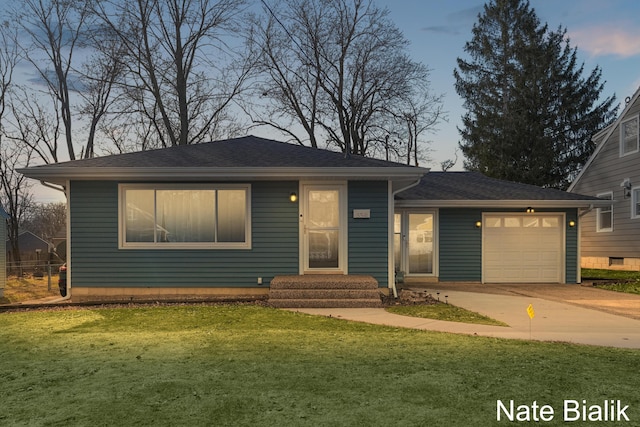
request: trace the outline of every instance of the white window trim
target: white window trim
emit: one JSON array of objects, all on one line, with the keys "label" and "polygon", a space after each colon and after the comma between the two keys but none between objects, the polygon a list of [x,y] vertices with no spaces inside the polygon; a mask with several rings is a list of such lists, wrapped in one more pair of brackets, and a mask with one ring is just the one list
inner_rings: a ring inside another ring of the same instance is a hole
[{"label": "white window trim", "polygon": [[636,219],[640,218],[640,214],[636,214],[636,204],[640,203],[640,197],[636,197],[636,192],[640,193],[640,186],[636,187],[631,188],[631,213],[630,218],[632,219]]},{"label": "white window trim", "polygon": [[[622,157],[636,153],[638,153],[640,149],[640,121],[639,116],[635,116],[621,122],[620,126],[619,135],[619,153],[620,157]],[[637,127],[638,131],[636,137],[636,149],[632,151],[625,153],[624,148],[623,130],[625,123],[636,120],[638,123]]]},{"label": "white window trim", "polygon": [[614,224],[614,216],[613,195],[613,191],[608,192],[600,193],[596,195],[596,197],[603,198],[609,198],[611,201],[611,227],[607,228],[601,228],[600,221],[600,215],[603,208],[597,208],[596,217],[596,232],[612,232]]},{"label": "white window trim", "polygon": [[301,275],[310,274],[321,274],[325,273],[348,274],[348,248],[349,244],[348,231],[348,181],[300,181],[299,186],[300,201],[299,210],[300,217],[299,230],[300,236],[306,236],[306,218],[308,213],[307,194],[309,189],[339,189],[339,212],[340,222],[339,231],[340,235],[338,268],[308,268],[308,254],[307,241],[306,237],[301,238],[299,242],[299,271]]},{"label": "white window trim", "polygon": [[[245,184],[158,184],[147,183],[143,184],[118,184],[118,233],[119,249],[175,250],[176,249],[188,250],[199,249],[213,249],[217,250],[232,249],[241,250],[251,249],[252,245],[251,215],[252,211],[251,204],[251,184]],[[242,189],[246,191],[245,242],[224,242],[220,243],[212,242],[178,242],[174,243],[144,242],[126,242],[125,238],[126,230],[125,222],[126,218],[126,214],[125,191],[134,189],[159,190],[175,189],[186,190],[213,190]]]}]

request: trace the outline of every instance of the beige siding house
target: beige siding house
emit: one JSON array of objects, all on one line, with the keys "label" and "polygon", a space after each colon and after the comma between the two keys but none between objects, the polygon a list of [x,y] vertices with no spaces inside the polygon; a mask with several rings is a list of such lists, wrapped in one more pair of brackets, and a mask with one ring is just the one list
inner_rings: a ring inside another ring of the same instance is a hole
[{"label": "beige siding house", "polygon": [[597,147],[591,157],[568,191],[612,200],[611,205],[599,208],[595,207],[584,214],[581,223],[581,265],[585,268],[640,270],[640,141],[639,134],[640,112],[640,88],[628,101],[619,118],[611,125],[593,137]]}]

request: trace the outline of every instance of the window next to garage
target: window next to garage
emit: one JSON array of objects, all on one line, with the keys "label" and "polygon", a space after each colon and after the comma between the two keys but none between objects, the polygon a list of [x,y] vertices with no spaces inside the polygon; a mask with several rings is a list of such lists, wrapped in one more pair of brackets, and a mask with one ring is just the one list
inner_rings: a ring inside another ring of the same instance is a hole
[{"label": "window next to garage", "polygon": [[639,120],[638,115],[622,122],[620,128],[620,157],[630,154],[639,152]]},{"label": "window next to garage", "polygon": [[189,184],[154,185],[148,184],[122,184],[119,188],[119,231],[120,249],[250,249],[251,232],[250,185],[211,185]]},{"label": "window next to garage", "polygon": [[[613,204],[603,207],[597,209],[596,232],[609,232],[613,231]],[[599,193],[597,197],[604,199],[613,200],[613,192]]]},{"label": "window next to garage", "polygon": [[631,218],[634,219],[640,218],[640,187],[636,187],[631,190]]}]

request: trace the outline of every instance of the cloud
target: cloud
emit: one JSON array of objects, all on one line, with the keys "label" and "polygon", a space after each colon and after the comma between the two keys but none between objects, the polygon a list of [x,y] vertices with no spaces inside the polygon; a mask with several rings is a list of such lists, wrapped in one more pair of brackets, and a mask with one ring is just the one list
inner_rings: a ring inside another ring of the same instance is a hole
[{"label": "cloud", "polygon": [[445,23],[444,25],[435,25],[422,27],[421,30],[426,32],[451,35],[458,35],[464,32],[465,33],[470,29],[477,20],[478,16],[483,11],[483,5],[475,7],[464,9],[447,14],[444,19]]},{"label": "cloud", "polygon": [[616,56],[622,58],[629,58],[640,54],[640,30],[632,27],[624,28],[619,25],[612,24],[605,26],[586,27],[575,31],[569,31],[568,35],[573,46],[577,46],[580,51],[586,52],[592,56]]}]

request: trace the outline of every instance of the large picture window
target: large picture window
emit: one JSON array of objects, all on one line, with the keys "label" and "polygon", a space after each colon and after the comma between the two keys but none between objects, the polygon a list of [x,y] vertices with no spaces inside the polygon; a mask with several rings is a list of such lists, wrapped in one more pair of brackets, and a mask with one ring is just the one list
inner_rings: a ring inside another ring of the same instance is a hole
[{"label": "large picture window", "polygon": [[120,186],[120,248],[182,248],[186,249],[201,248],[226,248],[248,249],[251,241],[250,234],[250,185],[170,185],[124,184]]},{"label": "large picture window", "polygon": [[[597,209],[596,230],[598,232],[609,232],[613,231],[613,204]],[[608,192],[606,193],[601,193],[596,196],[603,199],[608,199],[613,200],[613,192]]]},{"label": "large picture window", "polygon": [[620,157],[630,154],[635,153],[639,151],[639,118],[637,116],[621,123],[620,132]]}]

